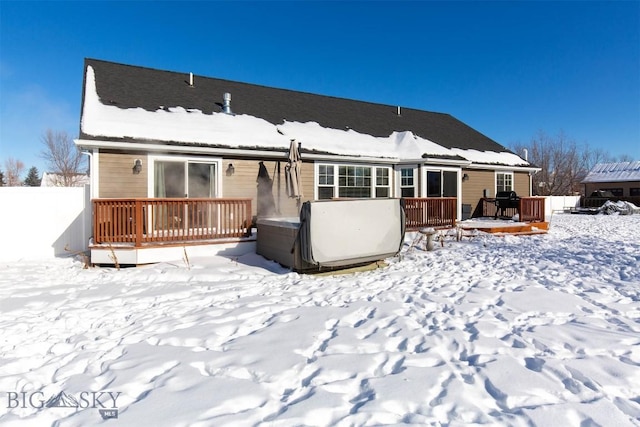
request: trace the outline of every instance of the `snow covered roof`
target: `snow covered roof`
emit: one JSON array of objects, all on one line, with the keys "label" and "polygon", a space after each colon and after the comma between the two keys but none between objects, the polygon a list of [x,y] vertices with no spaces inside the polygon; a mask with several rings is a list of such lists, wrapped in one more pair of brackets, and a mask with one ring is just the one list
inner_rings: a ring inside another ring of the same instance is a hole
[{"label": "snow covered roof", "polygon": [[585,183],[610,182],[619,182],[640,181],[640,161],[636,161],[632,162],[606,163],[597,164],[589,173],[582,182]]},{"label": "snow covered roof", "polygon": [[[119,64],[86,58],[80,139],[88,140],[128,141],[202,145],[227,148],[287,150],[291,139],[302,142],[303,150],[339,155],[388,158],[402,160],[436,158],[483,164],[530,167],[529,163],[499,144],[450,115],[267,87],[200,76],[191,77],[187,74]],[[223,113],[223,93],[231,93],[231,114]]]}]

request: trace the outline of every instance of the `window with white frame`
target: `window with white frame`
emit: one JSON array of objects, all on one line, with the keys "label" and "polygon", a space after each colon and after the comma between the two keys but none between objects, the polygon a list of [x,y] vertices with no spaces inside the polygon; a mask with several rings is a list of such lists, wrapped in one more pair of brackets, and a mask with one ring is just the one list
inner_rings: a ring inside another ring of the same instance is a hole
[{"label": "window with white frame", "polygon": [[400,189],[401,197],[416,197],[415,183],[414,172],[414,167],[410,167],[406,168],[404,167],[400,169]]},{"label": "window with white frame", "polygon": [[218,175],[219,162],[206,160],[177,158],[166,158],[154,159],[153,164],[153,197],[184,198],[182,197],[197,198],[212,198],[217,197],[219,180]]},{"label": "window with white frame", "polygon": [[358,198],[367,198],[371,197],[371,167],[363,166],[338,166],[338,193],[339,197]]},{"label": "window with white frame", "polygon": [[514,181],[512,172],[496,172],[496,192],[507,191],[513,191],[513,183]]},{"label": "window with white frame", "polygon": [[334,197],[334,188],[335,184],[334,175],[334,165],[318,165],[318,199],[330,199]]},{"label": "window with white frame", "polygon": [[390,197],[391,193],[390,167],[382,167],[359,165],[345,165],[317,164],[317,189],[318,199],[330,199],[334,197],[349,198],[359,198]]},{"label": "window with white frame", "polygon": [[376,177],[375,198],[386,198],[390,196],[390,189],[389,168],[383,167],[376,167]]}]

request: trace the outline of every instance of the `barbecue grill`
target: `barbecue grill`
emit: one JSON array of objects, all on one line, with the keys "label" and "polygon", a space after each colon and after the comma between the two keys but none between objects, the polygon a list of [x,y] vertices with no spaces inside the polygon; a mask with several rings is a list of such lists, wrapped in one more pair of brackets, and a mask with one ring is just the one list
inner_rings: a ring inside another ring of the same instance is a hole
[{"label": "barbecue grill", "polygon": [[497,208],[496,211],[495,218],[497,218],[499,213],[501,213],[501,216],[505,215],[505,210],[511,208],[511,209],[516,208],[519,212],[519,204],[520,198],[515,191],[500,191],[496,193],[495,203]]}]

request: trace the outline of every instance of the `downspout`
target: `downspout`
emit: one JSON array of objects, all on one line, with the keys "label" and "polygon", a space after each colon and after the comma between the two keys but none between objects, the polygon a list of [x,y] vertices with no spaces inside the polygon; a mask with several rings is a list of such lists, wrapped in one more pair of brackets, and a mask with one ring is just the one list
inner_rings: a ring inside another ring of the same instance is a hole
[{"label": "downspout", "polygon": [[[81,153],[89,157],[89,162],[88,160],[89,168],[90,186],[88,207],[86,201],[86,196],[84,196],[84,208],[82,231],[83,229],[83,242],[87,242],[88,246],[93,238],[93,222],[92,220],[93,216],[92,203],[91,201],[94,197],[93,190],[94,192],[93,178],[94,180],[93,167],[93,153],[88,151],[81,150]],[[83,247],[83,250],[87,250],[88,248]]]},{"label": "downspout", "polygon": [[87,155],[89,158],[88,162],[89,166],[90,188],[90,192],[92,200],[94,197],[94,187],[93,183],[94,177],[93,153],[89,151],[87,151],[81,150],[81,154]]}]

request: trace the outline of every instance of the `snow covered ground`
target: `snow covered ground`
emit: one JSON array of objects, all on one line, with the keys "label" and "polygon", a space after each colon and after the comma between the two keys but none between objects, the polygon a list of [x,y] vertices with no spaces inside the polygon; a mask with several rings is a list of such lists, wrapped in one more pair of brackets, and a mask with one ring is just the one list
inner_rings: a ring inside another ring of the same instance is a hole
[{"label": "snow covered ground", "polygon": [[554,215],[548,235],[522,237],[482,235],[459,242],[449,238],[432,253],[411,245],[411,234],[400,257],[390,259],[388,267],[369,272],[330,276],[297,275],[252,253],[235,259],[212,257],[127,269],[83,269],[80,260],[65,259],[43,262],[3,263],[0,270],[0,425],[111,426],[276,426],[323,425],[356,426],[389,425],[640,426],[640,216]]}]

